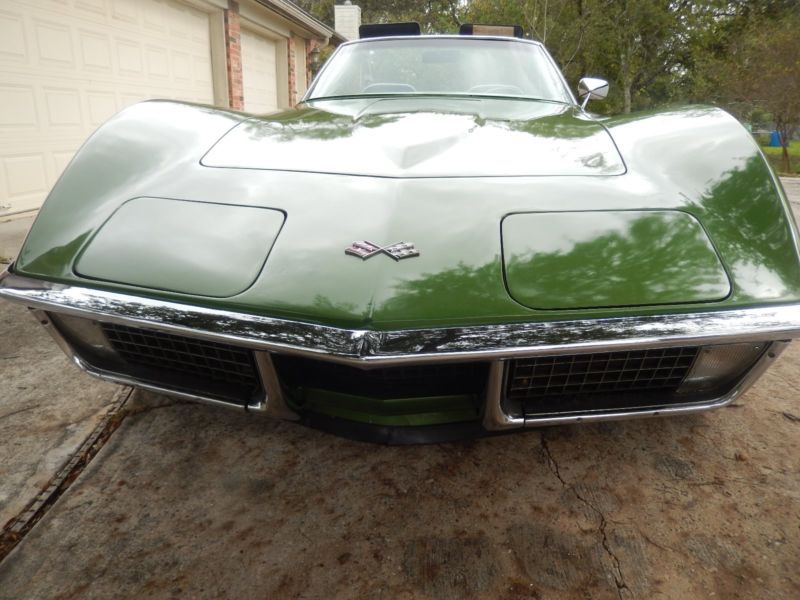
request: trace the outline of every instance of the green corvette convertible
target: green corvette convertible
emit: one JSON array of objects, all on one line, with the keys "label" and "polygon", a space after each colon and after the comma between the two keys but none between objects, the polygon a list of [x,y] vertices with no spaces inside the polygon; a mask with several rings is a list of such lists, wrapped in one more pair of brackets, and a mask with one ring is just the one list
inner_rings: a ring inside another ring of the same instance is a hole
[{"label": "green corvette convertible", "polygon": [[413,443],[583,421],[691,413],[724,406],[738,398],[800,331],[800,260],[797,231],[784,192],[751,136],[733,117],[715,107],[694,107],[605,118],[587,112],[587,101],[606,95],[606,82],[584,78],[577,100],[542,44],[500,35],[396,36],[379,34],[342,45],[331,57],[297,109],[277,114],[253,115],[178,102],[150,101],[127,108],[101,127],[83,146],[51,192],[14,264],[0,276],[0,297],[27,306],[78,366],[94,376],[183,398],[301,422],[352,437],[394,443]]}]

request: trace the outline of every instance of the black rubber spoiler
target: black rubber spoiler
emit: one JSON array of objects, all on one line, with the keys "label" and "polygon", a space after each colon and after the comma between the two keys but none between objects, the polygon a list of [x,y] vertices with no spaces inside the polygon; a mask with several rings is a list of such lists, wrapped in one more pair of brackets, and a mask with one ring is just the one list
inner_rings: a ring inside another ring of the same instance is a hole
[{"label": "black rubber spoiler", "polygon": [[359,27],[359,35],[361,39],[366,38],[397,36],[408,36],[421,35],[421,31],[419,23],[415,22],[403,22],[401,23],[375,24],[364,24]]}]

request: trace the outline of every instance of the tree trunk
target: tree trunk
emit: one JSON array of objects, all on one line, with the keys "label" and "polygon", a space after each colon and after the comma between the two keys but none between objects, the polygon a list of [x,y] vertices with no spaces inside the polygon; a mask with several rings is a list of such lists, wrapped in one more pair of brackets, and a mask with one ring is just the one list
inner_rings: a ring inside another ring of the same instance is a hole
[{"label": "tree trunk", "polygon": [[792,174],[791,159],[789,152],[789,147],[791,140],[792,128],[786,126],[786,122],[780,118],[776,124],[776,129],[778,132],[782,149],[782,158],[781,160],[783,173]]},{"label": "tree trunk", "polygon": [[630,72],[630,51],[622,53],[620,63],[622,79],[623,103],[623,113],[628,115],[631,111],[632,102],[631,95],[632,82],[633,78]]},{"label": "tree trunk", "polygon": [[782,161],[783,169],[786,174],[792,174],[792,169],[789,151],[788,150],[788,144],[782,138],[781,142],[782,146]]},{"label": "tree trunk", "polygon": [[578,45],[576,49],[576,60],[578,77],[583,77],[587,73],[585,53],[583,49],[584,45],[584,38],[586,26],[586,20],[584,12],[584,0],[576,0],[576,7],[579,26],[580,30],[579,34]]},{"label": "tree trunk", "polygon": [[623,83],[623,113],[628,115],[631,111],[632,102],[631,99],[631,89],[632,85],[627,76]]}]

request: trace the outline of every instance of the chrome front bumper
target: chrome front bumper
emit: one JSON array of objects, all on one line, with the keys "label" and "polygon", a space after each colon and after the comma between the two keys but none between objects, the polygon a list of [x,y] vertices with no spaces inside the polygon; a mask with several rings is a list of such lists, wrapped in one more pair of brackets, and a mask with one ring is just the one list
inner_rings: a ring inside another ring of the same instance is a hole
[{"label": "chrome front bumper", "polygon": [[[281,397],[269,356],[272,351],[339,362],[365,368],[433,362],[478,360],[492,362],[483,427],[493,431],[531,426],[697,412],[723,406],[735,400],[771,363],[791,339],[800,336],[800,304],[745,309],[650,316],[630,316],[617,318],[388,331],[347,329],[208,308],[76,286],[57,284],[13,274],[10,269],[0,275],[0,297],[32,308],[79,367],[98,377],[202,401],[220,402],[153,386],[146,386],[116,374],[101,372],[82,361],[50,323],[45,312],[53,312],[233,344],[255,350],[257,363],[268,396],[262,405],[249,408],[278,418],[297,418]],[[572,354],[706,344],[772,341],[770,348],[733,391],[712,401],[672,406],[655,410],[641,409],[529,419],[508,415],[503,406],[504,361],[514,358],[558,354]]]}]

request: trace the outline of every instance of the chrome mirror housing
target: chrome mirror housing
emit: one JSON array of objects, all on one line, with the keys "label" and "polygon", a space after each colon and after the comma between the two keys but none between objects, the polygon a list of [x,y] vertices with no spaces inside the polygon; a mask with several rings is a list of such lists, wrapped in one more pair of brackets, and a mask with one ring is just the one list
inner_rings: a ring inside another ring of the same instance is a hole
[{"label": "chrome mirror housing", "polygon": [[581,108],[584,109],[590,99],[603,99],[608,96],[609,87],[609,83],[605,80],[597,78],[585,77],[579,81],[578,88],[578,96],[582,99]]}]

